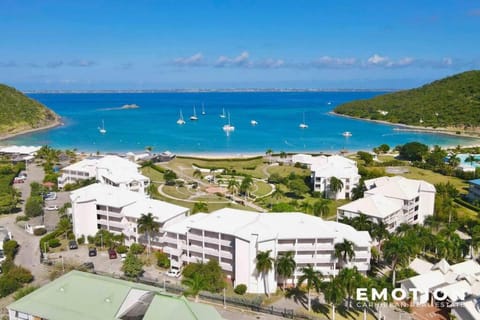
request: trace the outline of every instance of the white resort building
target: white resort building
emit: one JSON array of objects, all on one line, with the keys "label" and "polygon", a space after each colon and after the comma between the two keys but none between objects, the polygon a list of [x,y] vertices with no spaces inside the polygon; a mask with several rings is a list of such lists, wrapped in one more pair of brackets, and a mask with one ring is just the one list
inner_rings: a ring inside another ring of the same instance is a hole
[{"label": "white resort building", "polygon": [[[355,161],[338,155],[326,156],[313,156],[305,154],[297,154],[292,156],[292,163],[298,163],[305,164],[311,169],[311,181],[313,185],[313,190],[323,193],[329,198],[338,199],[348,199],[351,197],[352,189],[358,185],[360,178],[357,166]],[[343,186],[342,189],[335,193],[332,192],[330,188],[330,183],[332,176],[342,181]]]},{"label": "white resort building", "polygon": [[92,158],[88,158],[66,167],[61,170],[62,175],[58,179],[58,186],[61,190],[65,185],[75,183],[81,180],[91,179],[95,178],[98,182],[111,185],[123,189],[139,192],[145,194],[150,183],[149,178],[139,173],[139,165],[126,159],[112,155],[108,155],[100,158],[96,157]]},{"label": "white resort building", "polygon": [[433,215],[436,189],[433,185],[422,180],[417,180],[409,179],[399,176],[393,177],[382,177],[365,181],[365,186],[367,190],[364,193],[364,197],[342,206],[337,209],[337,218],[340,219],[345,217],[350,218],[358,217],[360,215],[365,215],[372,221],[377,223],[382,222],[386,225],[388,231],[393,232],[401,223],[414,224],[422,224],[427,216]]},{"label": "white resort building", "polygon": [[[357,231],[350,226],[301,213],[258,213],[234,209],[225,208],[208,214],[201,213],[188,217],[182,221],[163,227],[165,247],[162,249],[171,256],[172,265],[180,267],[185,264],[216,259],[229,278],[233,281],[234,285],[246,284],[248,292],[255,293],[263,293],[265,289],[262,276],[257,273],[255,268],[257,252],[270,250],[272,259],[276,258],[282,253],[293,251],[297,267],[293,277],[294,284],[297,278],[301,274],[300,269],[310,264],[324,275],[333,275],[338,273],[338,268],[334,245],[346,239],[354,243],[355,256],[348,266],[356,266],[360,272],[365,273],[370,268],[370,256],[371,238],[367,231]],[[271,269],[267,276],[267,290],[272,293],[276,291],[277,283],[282,279],[277,279],[275,269]]]},{"label": "white resort building", "polygon": [[[134,242],[146,243],[146,239],[138,232],[137,225],[137,220],[143,214],[152,213],[156,220],[162,228],[176,221],[181,221],[187,216],[189,209],[161,201],[148,198],[143,193],[135,192],[119,188],[104,184],[96,183],[71,192],[70,197],[72,204],[72,213],[73,231],[76,237],[95,235],[99,230],[104,229],[117,234],[123,233],[126,237],[126,244],[129,245]],[[158,248],[163,248],[162,235],[162,231],[151,239],[152,245]]]}]

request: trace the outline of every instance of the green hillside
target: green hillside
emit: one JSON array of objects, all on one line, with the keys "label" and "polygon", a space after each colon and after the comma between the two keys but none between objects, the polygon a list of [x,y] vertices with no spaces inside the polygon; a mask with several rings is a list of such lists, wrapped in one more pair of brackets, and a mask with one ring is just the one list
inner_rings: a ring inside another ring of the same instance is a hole
[{"label": "green hillside", "polygon": [[42,127],[53,124],[57,121],[59,117],[54,112],[38,102],[26,96],[22,93],[11,87],[0,84],[0,136],[18,133],[28,130]]},{"label": "green hillside", "polygon": [[333,110],[337,113],[365,119],[378,120],[410,125],[440,128],[474,129],[480,127],[480,71],[476,70],[462,73],[436,81],[418,88],[381,95],[370,99],[350,102],[339,106]]}]

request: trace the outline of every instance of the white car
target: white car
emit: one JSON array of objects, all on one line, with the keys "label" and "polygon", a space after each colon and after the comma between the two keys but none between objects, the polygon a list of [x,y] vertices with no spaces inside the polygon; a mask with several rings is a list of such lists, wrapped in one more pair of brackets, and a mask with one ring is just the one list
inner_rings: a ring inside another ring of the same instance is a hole
[{"label": "white car", "polygon": [[179,278],[181,275],[181,270],[177,268],[172,268],[166,272],[166,274],[167,276],[172,277]]},{"label": "white car", "polygon": [[48,211],[55,211],[59,210],[59,207],[56,205],[52,205],[45,207],[45,210]]},{"label": "white car", "polygon": [[125,260],[127,256],[127,254],[125,253],[121,253],[123,254],[120,254],[121,261],[125,261]]}]

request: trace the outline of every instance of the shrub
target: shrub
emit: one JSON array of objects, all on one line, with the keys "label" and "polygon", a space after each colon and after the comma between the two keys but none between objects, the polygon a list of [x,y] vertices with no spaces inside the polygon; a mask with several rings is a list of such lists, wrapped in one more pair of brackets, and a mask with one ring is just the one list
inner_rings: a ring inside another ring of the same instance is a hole
[{"label": "shrub", "polygon": [[17,221],[15,222],[24,221],[28,221],[29,219],[29,217],[25,215],[21,215],[17,216],[15,220]]},{"label": "shrub", "polygon": [[20,266],[13,266],[15,267],[11,268],[5,276],[8,277],[15,279],[18,282],[23,284],[32,282],[33,280],[33,276],[31,272],[27,269]]},{"label": "shrub", "polygon": [[234,288],[234,292],[237,294],[241,295],[245,294],[247,290],[247,286],[244,284],[240,284],[238,285]]},{"label": "shrub", "polygon": [[95,242],[95,237],[90,235],[88,237],[87,235],[87,240],[89,244],[94,244]]},{"label": "shrub", "polygon": [[137,243],[133,243],[130,247],[130,251],[131,253],[137,255],[135,254],[140,254],[144,252],[145,248],[143,245]]},{"label": "shrub", "polygon": [[129,252],[128,251],[128,247],[124,245],[120,245],[116,247],[116,249],[117,253],[121,254]]},{"label": "shrub", "polygon": [[77,243],[80,245],[83,245],[85,242],[85,235],[83,235],[77,239]]},{"label": "shrub", "polygon": [[36,236],[40,236],[46,234],[47,232],[46,228],[35,228],[33,232],[34,235]]},{"label": "shrub", "polygon": [[27,199],[27,201],[25,207],[25,214],[29,217],[34,217],[42,215],[43,213],[42,201],[40,197],[36,196],[32,196]]},{"label": "shrub", "polygon": [[9,240],[3,243],[3,250],[6,257],[8,257],[12,259],[14,258],[16,253],[17,253],[18,243],[14,240]]},{"label": "shrub", "polygon": [[14,300],[18,300],[29,294],[37,289],[39,287],[33,286],[29,286],[22,288],[17,291],[14,296]]},{"label": "shrub", "polygon": [[159,251],[157,253],[156,251],[157,265],[160,267],[165,268],[169,268],[170,266],[170,261],[167,254],[163,252]]},{"label": "shrub", "polygon": [[0,297],[4,297],[14,292],[21,287],[21,284],[18,282],[13,278],[5,276],[1,276],[0,279]]},{"label": "shrub", "polygon": [[51,248],[55,248],[60,246],[61,244],[59,239],[55,238],[48,241],[48,246]]}]

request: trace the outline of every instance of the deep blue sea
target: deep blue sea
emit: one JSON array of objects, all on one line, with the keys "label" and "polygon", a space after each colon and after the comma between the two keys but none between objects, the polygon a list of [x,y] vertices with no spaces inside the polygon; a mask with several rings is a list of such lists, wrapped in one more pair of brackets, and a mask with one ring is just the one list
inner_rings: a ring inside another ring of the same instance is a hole
[{"label": "deep blue sea", "polygon": [[[141,151],[147,146],[153,146],[155,151],[169,150],[175,153],[208,153],[231,154],[263,153],[268,149],[278,152],[328,152],[346,149],[350,151],[367,150],[384,143],[394,146],[411,141],[418,141],[430,145],[464,145],[478,143],[480,140],[437,134],[397,131],[393,130],[395,126],[345,118],[328,114],[335,106],[351,100],[370,98],[383,92],[297,92],[279,93],[256,92],[252,93],[157,93],[33,94],[28,95],[46,105],[63,117],[64,125],[50,130],[19,136],[0,144],[40,145],[47,144],[57,148],[74,148],[88,152]],[[220,118],[223,107],[230,117],[235,130],[228,135],[221,129],[229,120]],[[138,104],[139,109],[111,110],[126,104]],[[182,109],[186,124],[180,127],[176,122]],[[194,122],[189,120],[195,106],[199,120]],[[107,134],[101,134],[98,129],[103,120]],[[303,122],[303,113],[308,129],[300,129],[299,124]],[[347,138],[341,134],[347,130],[353,135]],[[251,120],[256,120],[259,125],[251,126]],[[202,115],[202,103],[207,114]]]}]

